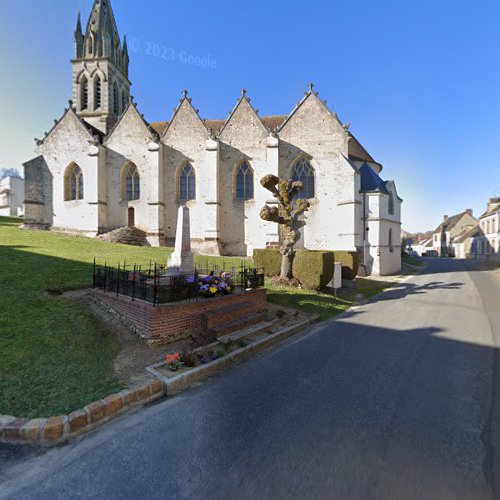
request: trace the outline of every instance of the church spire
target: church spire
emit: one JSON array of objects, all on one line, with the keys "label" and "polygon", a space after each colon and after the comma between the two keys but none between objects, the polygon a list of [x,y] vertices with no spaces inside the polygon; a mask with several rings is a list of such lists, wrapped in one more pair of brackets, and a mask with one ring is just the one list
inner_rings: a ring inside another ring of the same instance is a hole
[{"label": "church spire", "polygon": [[75,34],[75,57],[72,61],[73,69],[73,98],[78,115],[95,128],[106,134],[119,118],[128,106],[130,93],[130,82],[128,78],[129,58],[125,37],[122,45],[110,0],[94,0],[92,9],[85,30],[82,30],[82,24],[80,14],[78,16]]},{"label": "church spire", "polygon": [[79,59],[83,57],[84,47],[84,38],[82,29],[81,18],[80,12],[78,12],[77,23],[75,33],[75,46],[76,58]]},{"label": "church spire", "polygon": [[[110,0],[94,0],[92,10],[88,21],[83,39],[83,52],[78,53],[78,45],[76,59],[92,60],[99,58],[107,58],[113,62],[117,68],[121,70],[124,75],[128,75],[128,62],[123,59],[123,50],[117,26],[111,5]],[[76,34],[81,30],[81,22],[79,18],[77,25],[77,32],[74,37],[80,36]]]}]

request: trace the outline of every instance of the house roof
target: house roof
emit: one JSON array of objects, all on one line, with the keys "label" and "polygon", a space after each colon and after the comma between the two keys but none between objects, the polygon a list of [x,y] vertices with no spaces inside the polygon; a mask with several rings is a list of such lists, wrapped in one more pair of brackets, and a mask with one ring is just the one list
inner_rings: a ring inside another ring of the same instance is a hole
[{"label": "house roof", "polygon": [[475,226],[467,229],[461,233],[456,237],[453,239],[453,243],[462,243],[466,241],[468,239],[478,235],[481,233],[481,228],[480,230],[479,226]]},{"label": "house roof", "polygon": [[479,217],[480,219],[495,214],[495,213],[500,211],[500,198],[490,200],[490,202],[486,211]]},{"label": "house roof", "polygon": [[372,163],[377,163],[366,150],[359,142],[354,135],[350,131],[348,134],[350,139],[348,144],[349,152],[349,156],[353,159],[361,160]]},{"label": "house roof", "polygon": [[434,232],[436,233],[441,232],[444,230],[449,231],[454,228],[456,224],[458,224],[463,217],[469,212],[465,211],[447,218],[447,220],[442,222],[436,229]]},{"label": "house roof", "polygon": [[389,192],[386,186],[386,182],[382,180],[380,176],[365,162],[358,170],[361,176],[361,187],[360,191],[365,193],[370,192],[380,192],[388,195]]}]

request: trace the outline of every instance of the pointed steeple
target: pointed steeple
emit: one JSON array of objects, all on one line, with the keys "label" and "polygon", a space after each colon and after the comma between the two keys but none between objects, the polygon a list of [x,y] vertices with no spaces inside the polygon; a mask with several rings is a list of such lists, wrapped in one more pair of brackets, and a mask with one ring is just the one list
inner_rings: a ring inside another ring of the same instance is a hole
[{"label": "pointed steeple", "polygon": [[93,6],[84,32],[79,14],[75,33],[75,57],[72,61],[73,69],[73,97],[78,115],[88,123],[106,134],[127,108],[130,94],[130,82],[128,78],[129,57],[125,38],[122,45],[110,0],[94,0]]},{"label": "pointed steeple", "polygon": [[[124,60],[123,54],[123,50],[117,26],[111,5],[110,0],[94,0],[92,10],[86,27],[82,54],[77,52],[77,59],[92,60],[98,58],[109,58],[126,76],[128,73],[128,60]],[[81,20],[76,27],[81,30]]]},{"label": "pointed steeple", "polygon": [[75,55],[77,59],[79,59],[83,57],[84,45],[84,38],[82,29],[81,18],[80,12],[78,12],[77,23],[75,33]]},{"label": "pointed steeple", "polygon": [[122,59],[124,72],[126,77],[128,77],[129,58],[127,40],[126,41],[126,36],[124,35],[123,45],[122,54]]}]

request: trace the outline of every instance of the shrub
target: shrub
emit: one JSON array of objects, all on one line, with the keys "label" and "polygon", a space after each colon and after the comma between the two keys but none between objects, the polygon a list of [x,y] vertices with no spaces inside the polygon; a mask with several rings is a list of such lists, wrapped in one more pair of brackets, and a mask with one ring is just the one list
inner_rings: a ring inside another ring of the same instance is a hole
[{"label": "shrub", "polygon": [[334,261],[342,263],[342,278],[348,280],[354,280],[358,274],[359,262],[359,253],[356,251],[333,251],[334,255]]},{"label": "shrub", "polygon": [[275,276],[279,276],[281,271],[281,267],[282,255],[278,249],[255,249],[253,253],[253,260],[256,267],[264,270],[264,274],[269,277]]},{"label": "shrub", "polygon": [[334,270],[334,252],[322,251],[298,250],[296,253],[293,264],[293,275],[300,281],[302,288],[313,290],[319,290],[324,289],[333,278]]}]

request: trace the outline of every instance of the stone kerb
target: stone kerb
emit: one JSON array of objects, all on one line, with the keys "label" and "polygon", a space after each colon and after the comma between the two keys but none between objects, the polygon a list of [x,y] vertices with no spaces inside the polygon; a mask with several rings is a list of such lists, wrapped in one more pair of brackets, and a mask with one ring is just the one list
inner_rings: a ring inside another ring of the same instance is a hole
[{"label": "stone kerb", "polygon": [[68,415],[54,416],[48,418],[28,419],[5,415],[0,415],[0,442],[8,443],[51,446],[57,445],[90,431],[96,427],[135,407],[141,406],[163,397],[164,393],[163,383],[159,380],[152,380],[146,384],[125,390],[89,404],[82,409],[74,411]]}]

